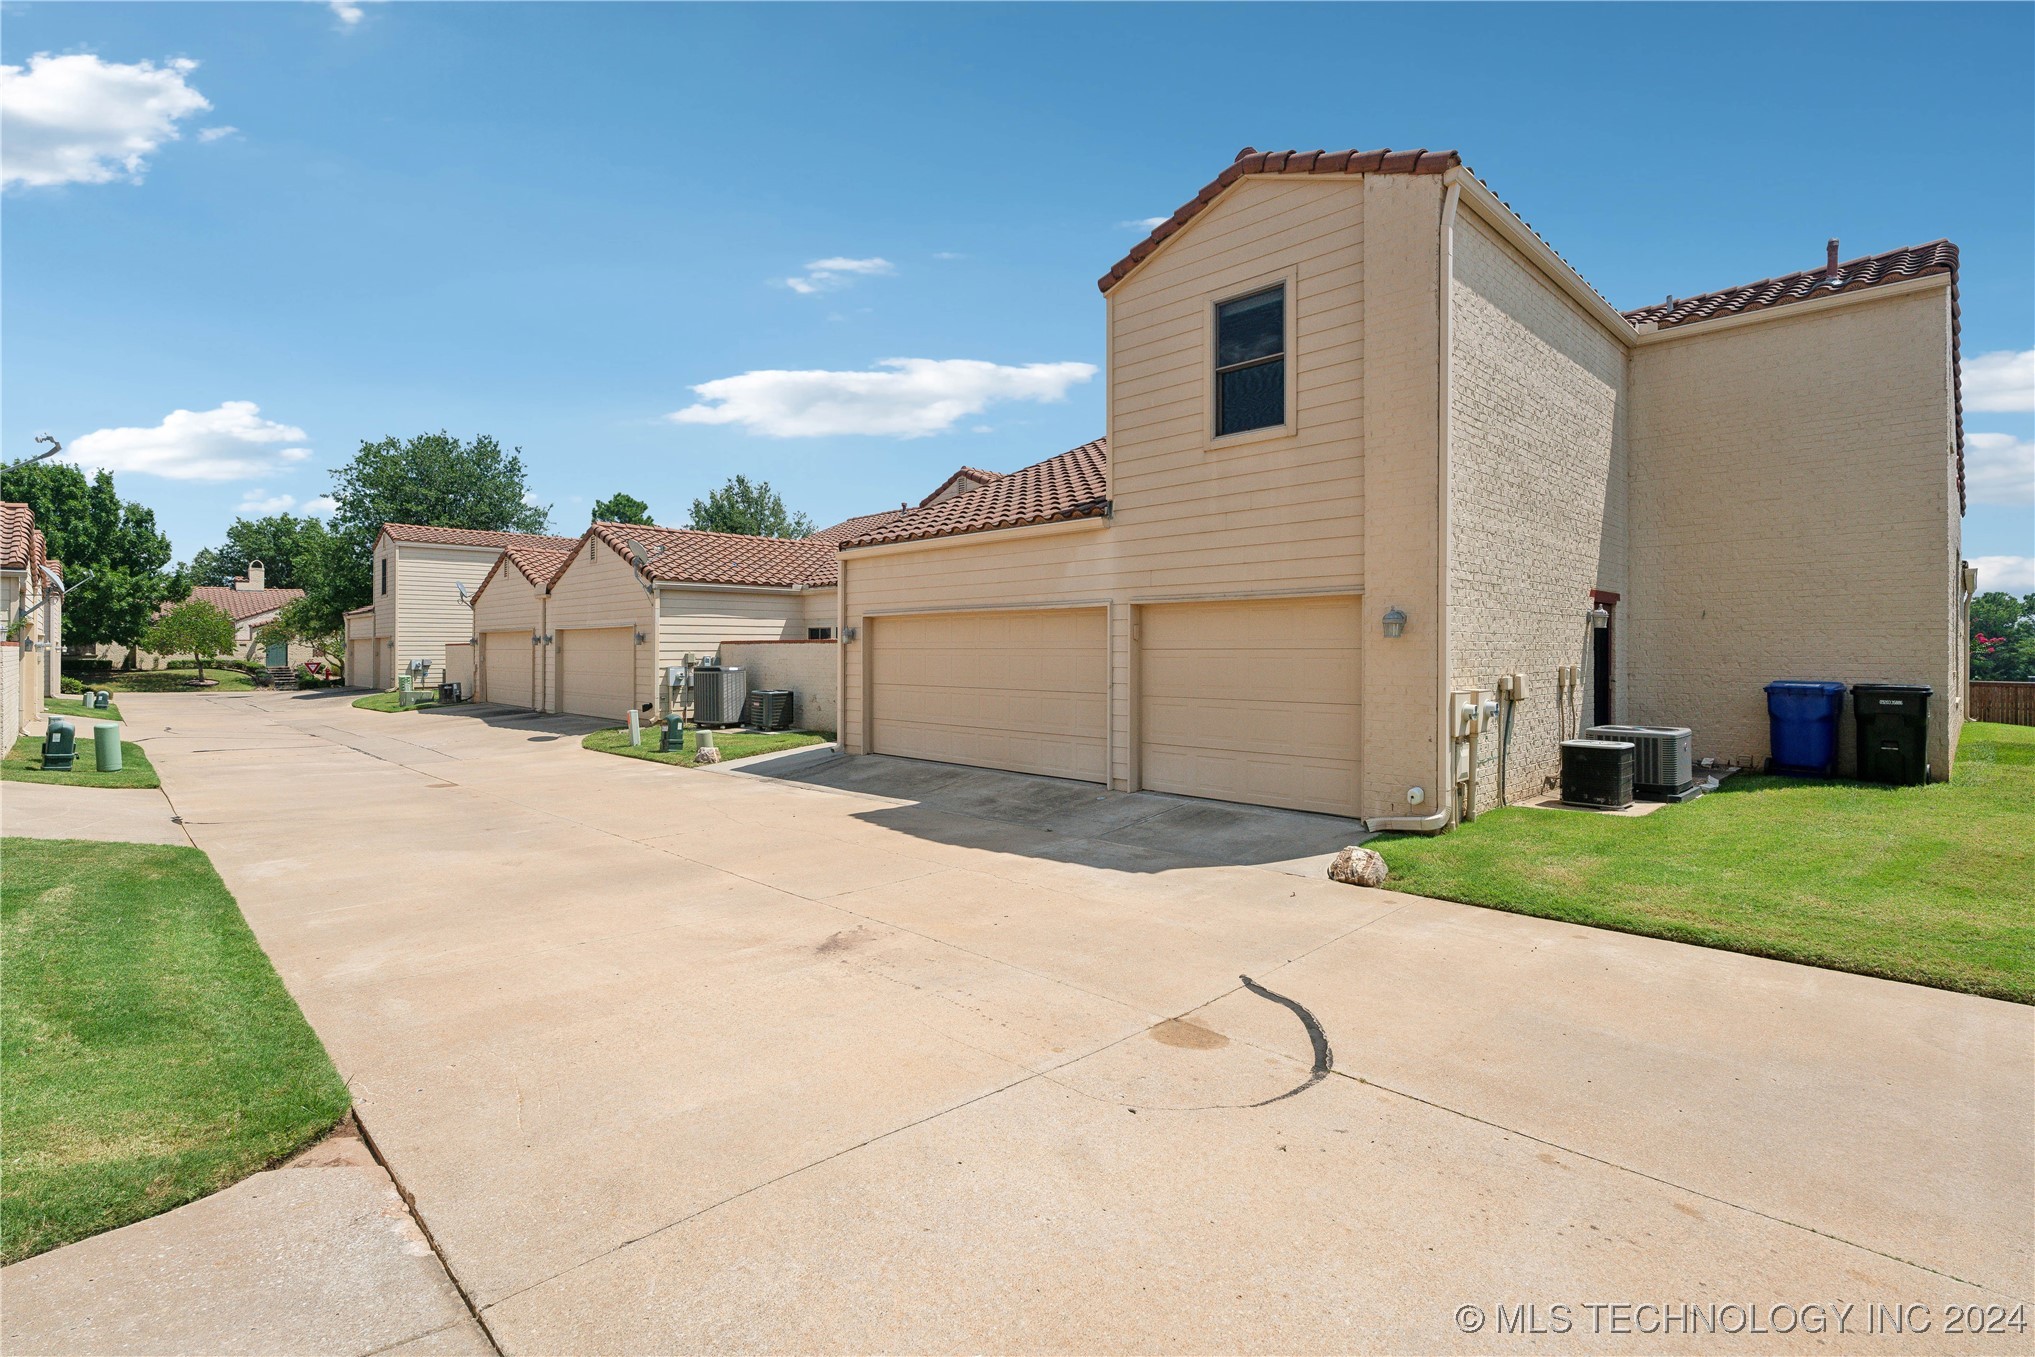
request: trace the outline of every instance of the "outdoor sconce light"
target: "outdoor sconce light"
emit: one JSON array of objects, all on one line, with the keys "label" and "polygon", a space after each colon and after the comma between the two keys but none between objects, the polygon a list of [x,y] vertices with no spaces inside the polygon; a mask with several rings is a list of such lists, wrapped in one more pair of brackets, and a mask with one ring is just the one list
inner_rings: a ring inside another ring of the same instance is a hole
[{"label": "outdoor sconce light", "polygon": [[1592,609],[1589,615],[1592,627],[1597,630],[1603,630],[1608,627],[1610,616],[1609,612],[1603,605],[1599,604]]},{"label": "outdoor sconce light", "polygon": [[639,646],[645,644],[646,640],[646,633],[637,630],[634,634],[634,644]]},{"label": "outdoor sconce light", "polygon": [[1396,605],[1386,611],[1382,618],[1383,635],[1387,638],[1398,638],[1403,634],[1407,620],[1407,614]]}]

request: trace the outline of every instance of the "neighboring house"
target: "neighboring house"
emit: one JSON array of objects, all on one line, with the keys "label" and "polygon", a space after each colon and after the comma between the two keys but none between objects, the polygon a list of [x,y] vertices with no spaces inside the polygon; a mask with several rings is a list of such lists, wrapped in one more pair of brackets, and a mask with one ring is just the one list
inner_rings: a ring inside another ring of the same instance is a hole
[{"label": "neighboring house", "polygon": [[[262,628],[275,621],[283,607],[305,596],[301,588],[267,588],[263,561],[250,561],[247,576],[236,577],[226,586],[193,586],[187,599],[166,602],[157,609],[157,617],[188,601],[203,601],[223,611],[234,622],[235,642],[232,658],[271,667],[295,666],[318,656],[318,648],[300,642],[264,643],[256,635]],[[110,642],[93,648],[89,657],[109,662],[118,668],[128,662],[129,648]],[[188,656],[164,656],[138,649],[133,652],[134,668],[159,669],[172,659],[188,659]]]},{"label": "neighboring house", "polygon": [[392,687],[414,661],[429,667],[420,682],[434,685],[445,678],[445,645],[471,639],[470,599],[506,549],[514,546],[569,551],[577,544],[575,538],[390,523],[378,533],[372,557],[371,604],[346,616],[348,683],[381,689]]},{"label": "neighboring house", "polygon": [[[1768,753],[1763,684],[1782,677],[1932,684],[1931,775],[1948,776],[1960,721],[1966,576],[1959,559],[1962,476],[1955,248],[1946,241],[1839,263],[1834,242],[1824,267],[1620,314],[1448,152],[1246,153],[1106,274],[1109,437],[909,512],[841,544],[844,747],[1364,818],[1376,827],[1435,830],[1501,801],[1546,795],[1564,735],[1607,720],[1692,726],[1697,754],[1757,765]],[[1853,767],[1847,710],[1839,768]]]},{"label": "neighboring house", "polygon": [[474,645],[475,697],[531,710],[546,710],[548,677],[545,640],[551,633],[548,623],[549,585],[570,557],[571,551],[540,547],[513,547],[506,550],[473,596],[471,626]]},{"label": "neighboring house", "polygon": [[0,752],[11,749],[23,726],[43,715],[45,697],[61,694],[61,671],[63,574],[61,563],[48,558],[46,540],[28,504],[0,503],[0,617],[4,617],[4,638],[0,638]]}]

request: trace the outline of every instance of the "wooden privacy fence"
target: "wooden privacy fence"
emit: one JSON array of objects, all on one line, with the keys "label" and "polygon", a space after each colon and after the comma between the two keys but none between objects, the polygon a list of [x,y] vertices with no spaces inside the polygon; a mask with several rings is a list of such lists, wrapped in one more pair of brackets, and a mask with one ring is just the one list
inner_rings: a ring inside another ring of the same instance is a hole
[{"label": "wooden privacy fence", "polygon": [[1974,721],[2035,726],[2035,682],[1972,681],[1969,719]]}]

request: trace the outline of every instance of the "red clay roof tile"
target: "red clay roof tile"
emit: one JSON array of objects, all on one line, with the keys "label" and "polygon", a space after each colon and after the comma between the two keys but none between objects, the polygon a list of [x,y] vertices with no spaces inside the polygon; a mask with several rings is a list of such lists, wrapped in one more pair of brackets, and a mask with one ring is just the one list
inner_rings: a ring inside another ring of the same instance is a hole
[{"label": "red clay roof tile", "polygon": [[842,549],[935,538],[1036,524],[1104,516],[1109,512],[1107,439],[1098,439],[959,495],[907,511],[882,529],[842,543]]}]

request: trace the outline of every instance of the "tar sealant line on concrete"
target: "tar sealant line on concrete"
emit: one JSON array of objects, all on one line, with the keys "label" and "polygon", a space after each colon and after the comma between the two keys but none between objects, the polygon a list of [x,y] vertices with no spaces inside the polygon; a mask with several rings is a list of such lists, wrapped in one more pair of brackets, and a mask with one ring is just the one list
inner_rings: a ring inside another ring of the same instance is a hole
[{"label": "tar sealant line on concrete", "polygon": [[502,1348],[475,1302],[455,1270],[417,1206],[414,1195],[407,1187],[393,1165],[386,1159],[368,1128],[354,1108],[353,1118],[362,1140],[377,1164],[386,1172],[413,1221],[431,1249],[462,1302],[495,1353],[502,1354]]}]

